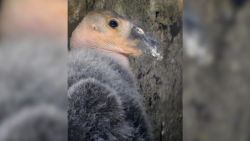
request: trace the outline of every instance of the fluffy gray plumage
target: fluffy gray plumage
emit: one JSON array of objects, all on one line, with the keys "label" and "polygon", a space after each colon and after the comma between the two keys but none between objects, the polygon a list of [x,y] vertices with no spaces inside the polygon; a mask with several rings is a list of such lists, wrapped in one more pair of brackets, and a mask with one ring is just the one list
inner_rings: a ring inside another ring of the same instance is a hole
[{"label": "fluffy gray plumage", "polygon": [[147,141],[151,140],[151,136],[148,124],[139,94],[138,94],[135,80],[133,74],[129,68],[124,67],[117,61],[104,54],[96,49],[93,50],[89,49],[76,49],[69,52],[68,69],[68,140],[73,141]]},{"label": "fluffy gray plumage", "polygon": [[38,39],[21,39],[17,40],[5,41],[0,43],[0,120],[0,141],[67,141],[67,99],[66,95],[67,91],[67,67],[66,63],[67,47],[67,43],[60,43],[45,39],[46,40]]}]

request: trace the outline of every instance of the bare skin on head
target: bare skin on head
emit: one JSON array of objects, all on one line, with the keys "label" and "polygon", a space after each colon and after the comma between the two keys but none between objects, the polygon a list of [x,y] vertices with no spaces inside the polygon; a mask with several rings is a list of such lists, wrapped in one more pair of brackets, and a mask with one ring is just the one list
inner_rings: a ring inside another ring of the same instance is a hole
[{"label": "bare skin on head", "polygon": [[137,40],[133,40],[129,39],[130,34],[131,30],[134,26],[131,22],[121,17],[112,11],[105,11],[101,12],[92,12],[85,16],[83,20],[74,31],[72,34],[70,48],[87,48],[98,49],[104,52],[108,55],[119,61],[129,67],[129,63],[127,55],[132,55],[137,56],[141,54],[141,53],[138,49],[134,48],[137,44]]}]

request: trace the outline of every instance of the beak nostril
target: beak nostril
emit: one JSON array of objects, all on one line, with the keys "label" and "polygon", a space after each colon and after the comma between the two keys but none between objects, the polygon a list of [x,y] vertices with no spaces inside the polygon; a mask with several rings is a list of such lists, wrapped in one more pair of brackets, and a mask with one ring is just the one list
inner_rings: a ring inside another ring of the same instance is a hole
[{"label": "beak nostril", "polygon": [[137,33],[142,34],[144,34],[144,32],[141,28],[137,27],[136,28]]}]

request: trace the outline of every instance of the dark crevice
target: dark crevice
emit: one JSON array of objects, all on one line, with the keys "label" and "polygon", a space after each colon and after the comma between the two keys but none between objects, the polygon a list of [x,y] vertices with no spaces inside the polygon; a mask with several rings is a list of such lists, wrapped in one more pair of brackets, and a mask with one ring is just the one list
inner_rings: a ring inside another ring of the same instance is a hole
[{"label": "dark crevice", "polygon": [[151,97],[149,97],[149,102],[148,100],[149,103],[150,108],[152,104],[152,102]]},{"label": "dark crevice", "polygon": [[174,24],[170,25],[170,32],[173,37],[177,36],[181,29],[180,28],[179,26],[178,28],[176,21]]},{"label": "dark crevice", "polygon": [[159,11],[156,11],[156,19],[159,15]]},{"label": "dark crevice", "polygon": [[159,24],[159,30],[165,30],[169,27],[167,25],[160,23]]},{"label": "dark crevice", "polygon": [[160,141],[164,141],[162,139],[162,131],[163,129],[162,122],[159,123],[161,123],[160,134]]},{"label": "dark crevice", "polygon": [[173,22],[173,17],[171,17],[173,16],[169,17],[170,21]]}]

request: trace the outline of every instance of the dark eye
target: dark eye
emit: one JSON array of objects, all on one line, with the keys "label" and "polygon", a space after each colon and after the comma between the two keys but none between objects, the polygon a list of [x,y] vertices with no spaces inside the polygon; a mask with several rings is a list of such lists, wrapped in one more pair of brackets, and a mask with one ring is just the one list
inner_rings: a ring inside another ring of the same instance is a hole
[{"label": "dark eye", "polygon": [[114,28],[118,26],[118,24],[115,20],[111,20],[109,23],[109,26],[113,28]]}]

